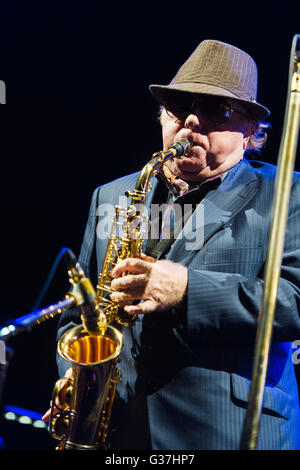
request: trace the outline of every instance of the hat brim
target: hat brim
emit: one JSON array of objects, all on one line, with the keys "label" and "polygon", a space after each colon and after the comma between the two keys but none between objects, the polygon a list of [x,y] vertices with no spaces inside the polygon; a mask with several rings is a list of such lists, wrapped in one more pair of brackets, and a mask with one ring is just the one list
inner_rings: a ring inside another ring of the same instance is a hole
[{"label": "hat brim", "polygon": [[150,91],[160,104],[163,105],[169,100],[175,97],[178,93],[187,93],[211,95],[234,99],[241,102],[249,111],[250,117],[258,121],[262,121],[270,115],[270,111],[264,106],[256,102],[241,98],[229,91],[223,88],[203,83],[194,83],[188,82],[186,83],[180,83],[168,85],[163,85],[153,84],[149,86]]}]

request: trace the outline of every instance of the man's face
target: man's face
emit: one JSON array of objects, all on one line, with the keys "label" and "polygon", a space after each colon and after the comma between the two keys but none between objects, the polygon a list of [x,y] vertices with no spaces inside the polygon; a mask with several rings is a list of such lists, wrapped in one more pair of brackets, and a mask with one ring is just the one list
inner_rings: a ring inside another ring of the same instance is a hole
[{"label": "man's face", "polygon": [[[163,144],[164,150],[167,150],[174,142],[184,138],[190,140],[194,145],[185,156],[169,160],[166,164],[172,173],[187,181],[201,182],[220,175],[228,170],[241,160],[249,138],[251,128],[253,124],[242,115],[235,111],[222,123],[215,123],[210,121],[207,117],[206,113],[201,112],[201,103],[190,111],[178,116],[175,112],[170,112],[163,109],[161,117]],[[231,105],[235,110],[243,112],[242,108],[237,102]]]}]

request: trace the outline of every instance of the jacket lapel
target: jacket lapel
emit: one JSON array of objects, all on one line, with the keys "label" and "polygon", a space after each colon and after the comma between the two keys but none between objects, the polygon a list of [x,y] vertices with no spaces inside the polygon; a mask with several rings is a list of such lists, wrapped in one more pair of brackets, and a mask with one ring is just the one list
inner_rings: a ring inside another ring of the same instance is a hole
[{"label": "jacket lapel", "polygon": [[236,165],[228,174],[224,181],[220,184],[216,190],[208,192],[206,196],[198,206],[183,228],[174,242],[166,258],[175,261],[179,261],[183,264],[187,263],[191,257],[195,255],[211,237],[233,218],[249,201],[253,197],[257,191],[259,186],[259,181],[255,173],[248,162],[244,159]]}]

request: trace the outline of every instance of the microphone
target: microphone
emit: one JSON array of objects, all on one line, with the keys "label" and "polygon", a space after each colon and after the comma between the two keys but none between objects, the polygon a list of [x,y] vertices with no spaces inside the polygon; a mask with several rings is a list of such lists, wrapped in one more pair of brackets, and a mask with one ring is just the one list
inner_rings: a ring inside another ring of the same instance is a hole
[{"label": "microphone", "polygon": [[96,306],[96,293],[90,280],[85,274],[71,249],[65,249],[64,258],[67,266],[71,285],[72,283],[72,291],[67,295],[74,298],[76,305],[80,306],[81,310],[81,319],[84,327],[88,334],[92,336],[98,335],[99,333],[103,334],[106,327],[106,315]]}]

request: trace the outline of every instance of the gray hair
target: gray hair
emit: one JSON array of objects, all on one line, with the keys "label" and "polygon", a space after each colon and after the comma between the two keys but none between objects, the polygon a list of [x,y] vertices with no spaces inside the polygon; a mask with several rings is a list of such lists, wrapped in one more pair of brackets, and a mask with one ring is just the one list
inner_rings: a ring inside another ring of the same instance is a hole
[{"label": "gray hair", "polygon": [[271,127],[270,123],[264,122],[257,122],[254,126],[252,133],[249,138],[245,152],[246,153],[260,152],[262,150],[266,143],[268,137],[268,133],[267,132]]}]

